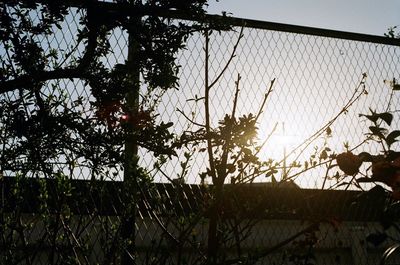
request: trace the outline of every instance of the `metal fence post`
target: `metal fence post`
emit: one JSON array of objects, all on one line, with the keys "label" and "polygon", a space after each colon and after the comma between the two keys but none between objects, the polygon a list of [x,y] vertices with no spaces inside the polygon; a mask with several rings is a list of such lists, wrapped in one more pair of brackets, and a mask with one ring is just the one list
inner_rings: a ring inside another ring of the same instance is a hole
[{"label": "metal fence post", "polygon": [[[136,235],[135,231],[136,217],[136,206],[137,200],[138,182],[136,173],[138,148],[137,141],[132,127],[128,127],[126,135],[125,146],[124,178],[123,199],[124,207],[129,206],[126,214],[122,220],[122,230],[121,228],[122,238],[125,240],[126,244],[121,257],[121,265],[136,264],[136,254],[135,239]],[[137,58],[139,45],[132,34],[128,32],[128,58],[127,62],[129,83],[131,87],[126,96],[126,106],[128,110],[128,119],[132,116],[137,115],[139,107],[140,74],[138,65],[135,61]],[[134,18],[131,25],[133,28],[135,24],[140,23],[140,18]]]}]

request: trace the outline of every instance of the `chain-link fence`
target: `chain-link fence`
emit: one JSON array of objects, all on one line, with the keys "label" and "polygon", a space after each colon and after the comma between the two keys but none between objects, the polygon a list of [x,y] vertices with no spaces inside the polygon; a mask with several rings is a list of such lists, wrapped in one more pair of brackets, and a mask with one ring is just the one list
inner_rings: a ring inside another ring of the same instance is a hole
[{"label": "chain-link fence", "polygon": [[[267,138],[274,126],[278,125],[272,137],[266,144],[260,154],[263,158],[283,159],[284,155],[297,147],[337,115],[354,94],[365,73],[367,77],[365,82],[366,94],[332,125],[332,138],[328,139],[328,145],[339,152],[343,151],[346,142],[353,148],[363,141],[366,130],[366,123],[359,118],[358,114],[369,114],[369,108],[378,111],[392,110],[395,116],[398,96],[391,88],[390,82],[398,77],[399,55],[398,47],[381,43],[354,40],[340,38],[341,33],[336,33],[336,37],[302,34],[300,28],[289,29],[297,32],[286,32],[275,30],[273,25],[248,21],[243,32],[244,38],[240,40],[235,57],[213,90],[213,113],[218,114],[214,117],[214,123],[222,119],[223,114],[229,112],[232,105],[237,75],[241,75],[239,104],[238,111],[242,113],[257,113],[259,107],[271,80],[277,78],[273,90],[259,123],[259,137],[261,141]],[[183,52],[180,58],[182,69],[180,80],[181,90],[168,94],[162,104],[161,113],[167,117],[175,117],[178,129],[185,128],[188,123],[176,109],[178,108],[188,114],[194,112],[197,120],[202,121],[204,117],[201,104],[193,104],[189,99],[201,96],[204,83],[204,37],[199,34],[189,38],[188,49]],[[211,80],[220,73],[231,53],[239,35],[240,27],[235,27],[233,31],[211,34],[210,60]],[[310,172],[295,181],[302,187],[309,188],[321,188],[321,171]],[[195,183],[197,174],[204,166],[204,159],[198,159],[195,163],[193,176],[187,180]],[[300,159],[308,159],[316,144],[312,144]],[[296,156],[296,152],[287,157],[289,164]],[[181,97],[182,93],[188,93],[188,97]],[[314,34],[328,34],[322,31]],[[394,128],[399,120],[395,119]]]},{"label": "chain-link fence", "polygon": [[[264,96],[274,79],[272,90],[258,120],[258,140],[262,145],[257,153],[261,160],[279,161],[281,165],[272,179],[269,174],[262,174],[245,185],[226,185],[220,207],[223,213],[220,218],[219,259],[228,264],[377,264],[386,248],[398,240],[396,225],[385,231],[379,224],[385,203],[381,190],[363,195],[355,191],[330,190],[333,188],[356,188],[349,185],[337,186],[336,170],[327,172],[327,163],[303,173],[305,160],[311,164],[319,159],[322,151],[343,152],[346,142],[351,150],[364,141],[368,124],[358,114],[368,114],[370,108],[378,112],[388,111],[394,115],[392,127],[399,127],[398,107],[400,98],[393,88],[400,77],[400,42],[392,39],[232,18],[222,18],[232,29],[210,31],[208,44],[204,32],[192,33],[178,54],[179,74],[179,89],[162,91],[160,99],[146,96],[146,85],[142,87],[142,101],[159,102],[155,108],[158,121],[173,122],[172,131],[177,135],[201,127],[205,120],[204,91],[205,84],[219,78],[210,92],[211,126],[217,126],[227,113],[231,113],[238,85],[237,115],[257,114],[263,104]],[[97,180],[86,161],[75,161],[73,167],[64,154],[58,160],[48,161],[66,176],[48,179],[33,174],[24,176],[2,168],[1,264],[139,264],[214,264],[209,260],[210,228],[216,194],[211,181],[200,177],[209,167],[206,152],[195,152],[207,147],[200,144],[194,148],[180,148],[174,157],[162,160],[144,149],[139,150],[140,163],[150,180],[127,185],[120,167],[109,167]],[[53,28],[53,33],[37,40],[47,52],[54,50],[59,56],[54,56],[52,64],[61,66],[74,62],[84,50],[85,44],[78,34],[82,30],[86,9],[70,8],[59,28]],[[60,111],[74,108],[79,100],[82,117],[92,119],[95,111],[91,103],[94,99],[88,84],[78,78],[60,79],[45,82],[41,93],[47,97],[64,97],[66,104]],[[127,31],[115,26],[107,36],[111,51],[104,59],[109,70],[128,61],[129,41]],[[0,99],[12,101],[20,97],[21,90],[1,94]],[[356,147],[355,152],[380,150],[378,145],[369,144]],[[5,44],[1,43],[0,53],[3,63],[10,59]],[[30,12],[33,21],[41,16],[39,8]],[[290,180],[288,185],[278,186],[280,180]],[[7,145],[17,144],[18,140],[2,144]],[[388,261],[393,263],[396,259],[393,254]],[[186,21],[179,17],[172,22]]]}]

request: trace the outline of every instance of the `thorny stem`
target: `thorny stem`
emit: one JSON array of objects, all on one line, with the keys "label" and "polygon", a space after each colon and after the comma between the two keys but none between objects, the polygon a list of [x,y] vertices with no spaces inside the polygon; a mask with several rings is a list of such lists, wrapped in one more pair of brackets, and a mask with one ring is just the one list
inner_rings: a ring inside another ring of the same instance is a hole
[{"label": "thorny stem", "polygon": [[[148,211],[153,218],[154,218],[161,229],[174,244],[175,248],[182,246],[185,242],[185,241],[188,241],[193,247],[197,248],[192,241],[188,240],[187,240],[188,236],[188,235],[198,223],[200,220],[202,215],[201,215],[192,222],[191,223],[186,229],[182,231],[180,236],[177,238],[168,231],[167,226],[162,221],[157,213],[156,213],[154,208],[150,202],[147,195],[146,194],[143,189],[139,185],[139,190],[143,199],[143,201]],[[171,182],[172,184],[172,179],[170,179],[160,168],[159,171],[160,172],[166,176]],[[203,257],[201,258],[206,259],[202,254],[203,253],[198,253]],[[180,259],[177,260],[180,261]]]},{"label": "thorny stem", "polygon": [[138,185],[138,188],[140,192],[143,199],[144,203],[150,214],[156,221],[159,226],[162,230],[168,237],[171,240],[177,245],[180,245],[180,241],[173,236],[167,229],[159,217],[155,212],[155,211],[149,202],[149,201],[145,193],[140,185]]}]

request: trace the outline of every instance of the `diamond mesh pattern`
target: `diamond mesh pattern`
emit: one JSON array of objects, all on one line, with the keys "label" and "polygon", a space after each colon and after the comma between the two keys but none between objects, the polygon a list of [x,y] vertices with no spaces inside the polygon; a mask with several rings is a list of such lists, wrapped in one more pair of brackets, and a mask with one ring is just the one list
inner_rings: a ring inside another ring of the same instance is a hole
[{"label": "diamond mesh pattern", "polygon": [[[355,145],[362,141],[366,125],[358,117],[358,113],[367,113],[369,108],[384,112],[391,99],[389,110],[394,111],[393,127],[400,127],[400,121],[397,110],[400,99],[383,80],[400,79],[400,48],[396,46],[261,29],[248,26],[243,29],[244,38],[239,42],[235,57],[211,92],[211,104],[212,122],[214,126],[231,109],[237,75],[241,74],[238,114],[257,113],[271,80],[276,78],[275,86],[260,119],[259,128],[260,141],[266,138],[277,123],[278,130],[259,155],[264,159],[272,158],[279,160],[341,111],[344,103],[348,101],[360,82],[363,73],[367,73],[366,88],[369,94],[364,96],[331,126],[333,135],[328,144],[340,153],[344,141]],[[2,244],[11,238],[15,245],[9,246],[7,251],[14,251],[28,264],[64,264],[63,258],[76,256],[75,263],[100,264],[104,263],[117,264],[119,260],[109,260],[107,255],[118,242],[121,225],[121,182],[115,180],[111,191],[100,184],[86,193],[86,205],[63,224],[49,225],[44,217],[29,212],[19,221],[25,235],[16,233],[17,229],[5,229]],[[135,241],[139,253],[137,264],[174,264],[175,255],[170,252],[171,241],[166,231],[176,238],[180,238],[195,214],[199,212],[202,201],[207,199],[198,186],[200,182],[199,174],[207,168],[207,159],[203,153],[194,153],[190,159],[190,169],[184,183],[192,185],[166,184],[180,175],[184,150],[178,151],[178,156],[162,166],[166,175],[153,175],[155,184],[137,208],[135,223],[136,233]],[[174,121],[173,131],[178,134],[194,126],[180,112],[201,124],[204,119],[204,107],[201,100],[188,100],[202,97],[204,93],[204,35],[194,33],[187,41],[186,48],[179,53],[178,61],[181,66],[179,77],[179,90],[170,90],[164,94],[158,107],[159,119],[166,122]],[[316,233],[320,241],[315,245],[316,264],[377,264],[383,248],[368,245],[364,239],[370,232],[380,230],[376,222],[347,222],[340,230],[324,224]],[[265,250],[305,228],[307,224],[294,220],[276,220],[273,214],[256,224],[242,244],[243,249]],[[55,35],[38,40],[48,49],[61,51],[57,60],[52,64],[61,66],[69,63],[79,56],[83,46],[77,40],[81,11],[71,8],[61,29],[54,29]],[[213,32],[210,37],[210,82],[216,78],[227,62],[241,28],[235,27],[232,31]],[[59,80],[47,83],[43,92],[48,95],[66,94],[68,108],[77,98],[83,98],[85,103],[82,112],[85,117],[92,117],[90,88],[79,80]],[[200,264],[202,260],[199,254],[205,248],[207,236],[207,221],[203,220],[191,228],[189,235],[193,237],[192,244],[187,243],[182,250],[188,264]],[[107,67],[111,68],[118,63],[124,63],[127,58],[127,33],[117,27],[109,37],[112,53],[105,59]],[[323,169],[310,171],[294,180],[301,188],[321,188]],[[296,244],[291,245],[261,260],[259,264],[288,264],[287,254],[296,251]],[[65,161],[60,157],[59,168],[74,179],[88,180],[90,173],[85,164],[68,172]],[[141,164],[149,170],[153,168],[154,157],[144,150],[140,150]],[[2,224],[17,217],[16,212],[7,213],[2,212]],[[26,258],[20,253],[21,244],[29,247],[34,254]],[[298,158],[305,161],[314,149],[313,144]],[[283,145],[279,140],[282,135],[290,136],[290,142]],[[109,179],[120,180],[123,172],[113,168],[117,175]],[[59,236],[56,244],[49,241],[54,233]],[[376,146],[370,145],[362,149],[370,151],[378,150]],[[59,251],[58,255],[50,257],[51,247]],[[0,45],[0,56],[5,59],[4,46]],[[105,194],[115,196],[107,202],[104,198]],[[53,90],[52,82],[60,87],[59,91]],[[233,243],[227,247],[227,253],[235,247]],[[289,162],[296,157],[295,153],[288,158]],[[2,96],[13,98],[12,92]],[[2,199],[2,207],[10,206]],[[332,180],[325,187],[335,185]],[[38,247],[35,242],[46,242]],[[259,182],[269,181],[260,177]],[[321,138],[315,144],[324,143]],[[244,226],[248,220],[241,220]]]},{"label": "diamond mesh pattern", "polygon": [[[238,108],[240,114],[256,113],[271,79],[276,78],[274,90],[261,117],[259,125],[259,140],[265,139],[275,125],[279,125],[275,135],[279,137],[283,134],[290,136],[293,140],[285,146],[275,141],[268,142],[260,155],[265,158],[273,158],[279,160],[283,158],[283,148],[288,152],[301,143],[329,121],[343,109],[345,103],[349,100],[361,81],[363,73],[367,74],[366,85],[367,95],[362,97],[351,107],[346,115],[342,115],[332,126],[333,136],[327,144],[338,152],[344,151],[343,142],[349,142],[355,146],[363,140],[366,127],[364,122],[358,118],[358,114],[369,112],[369,108],[378,111],[385,111],[391,96],[391,88],[382,81],[399,77],[399,49],[388,45],[353,41],[300,34],[250,28],[244,28],[244,38],[240,41],[235,57],[220,80],[212,90],[211,111],[214,124],[231,110],[237,74],[241,75],[241,89]],[[204,51],[198,47],[203,47],[204,40],[202,35],[195,35],[188,41],[188,49],[182,52],[179,61],[182,66],[180,77],[180,90],[168,92],[160,107],[161,115],[176,121],[175,130],[179,132],[190,124],[180,113],[175,112],[177,107],[188,115],[195,112],[195,121],[201,123],[204,119],[201,102],[185,102],[189,98],[199,97],[203,95],[204,77]],[[218,75],[228,59],[238,36],[237,28],[233,31],[212,34],[210,44],[210,82]],[[312,188],[321,187],[321,171],[315,171],[297,179],[296,183],[303,187]],[[193,173],[186,180],[190,183],[198,183],[197,170],[206,166],[204,158],[195,158]],[[395,111],[399,95],[394,93],[390,110]],[[300,159],[307,159],[313,150],[314,144]],[[394,129],[400,124],[395,113]],[[171,168],[177,168],[175,163]]]}]

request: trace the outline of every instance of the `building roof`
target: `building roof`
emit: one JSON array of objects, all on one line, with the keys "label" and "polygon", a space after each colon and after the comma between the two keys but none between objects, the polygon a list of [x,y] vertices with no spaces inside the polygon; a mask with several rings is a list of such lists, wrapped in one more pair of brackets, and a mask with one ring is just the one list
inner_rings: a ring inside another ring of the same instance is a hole
[{"label": "building roof", "polygon": [[[383,212],[386,198],[383,189],[375,189],[369,192],[334,190],[301,189],[294,186],[281,186],[256,183],[258,184],[228,184],[224,187],[223,214],[225,218],[235,217],[265,219],[306,220],[304,219],[320,220],[327,218],[333,218],[344,221],[379,221]],[[61,202],[65,202],[75,214],[86,214],[97,213],[101,215],[119,215],[125,208],[123,201],[127,200],[133,193],[132,189],[127,189],[123,182],[111,181],[70,180],[70,194],[62,193],[55,180],[23,179],[17,184],[16,179],[5,177],[0,181],[3,193],[2,208],[7,212],[12,211],[17,208],[27,213],[36,213],[40,211],[40,205],[44,198],[40,196],[40,191],[47,190],[48,197],[46,201],[48,206],[55,211],[60,208]],[[183,184],[149,183],[145,186],[140,186],[138,194],[138,210],[141,216],[150,216],[152,211],[163,214],[185,215],[202,212],[207,216],[208,207],[212,201],[212,192],[213,186],[207,186]]]}]

